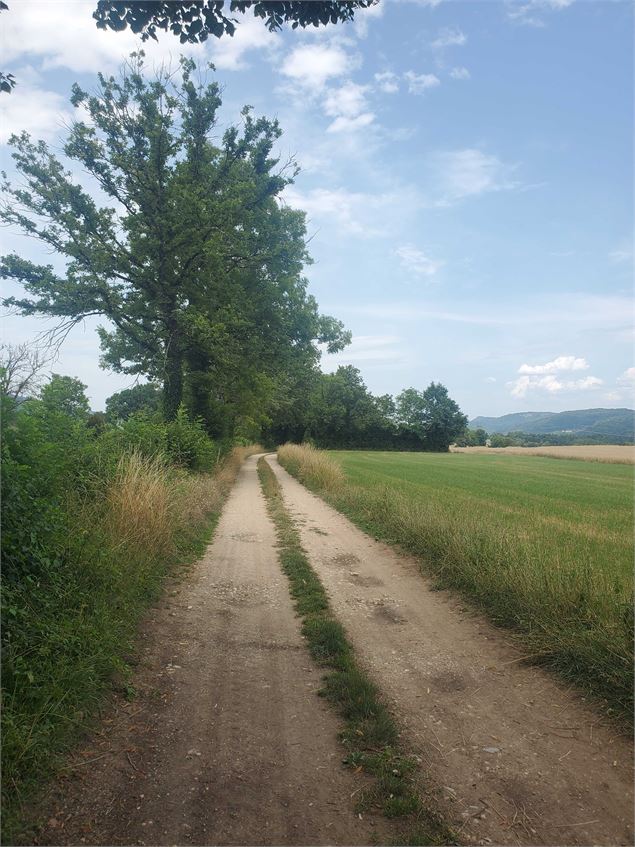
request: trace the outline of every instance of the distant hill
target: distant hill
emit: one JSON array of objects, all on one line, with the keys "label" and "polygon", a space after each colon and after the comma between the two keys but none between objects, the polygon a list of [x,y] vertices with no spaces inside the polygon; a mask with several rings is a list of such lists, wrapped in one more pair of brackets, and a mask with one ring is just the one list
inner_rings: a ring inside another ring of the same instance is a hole
[{"label": "distant hill", "polygon": [[506,434],[519,431],[530,434],[569,433],[579,435],[599,435],[633,439],[635,435],[635,411],[626,408],[614,409],[593,409],[566,411],[560,413],[536,412],[513,413],[497,417],[478,417],[469,422],[471,429],[482,428],[489,433]]}]

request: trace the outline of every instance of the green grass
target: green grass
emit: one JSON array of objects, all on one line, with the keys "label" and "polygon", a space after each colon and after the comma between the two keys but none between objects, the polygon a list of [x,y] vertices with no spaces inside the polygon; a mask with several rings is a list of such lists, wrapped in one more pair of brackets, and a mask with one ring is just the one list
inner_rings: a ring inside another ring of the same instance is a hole
[{"label": "green grass", "polygon": [[366,531],[419,556],[423,570],[436,576],[440,586],[456,588],[498,623],[515,631],[524,643],[526,653],[601,700],[609,712],[628,722],[632,720],[633,690],[633,466],[536,457],[348,451],[324,453],[323,458],[343,471],[343,481],[324,489],[306,468],[316,464],[315,450],[304,464],[299,448],[282,448],[279,454],[284,465]]},{"label": "green grass", "polygon": [[399,843],[436,845],[454,843],[451,832],[422,799],[418,785],[417,761],[400,748],[398,729],[377,688],[358,664],[344,629],[331,612],[326,592],[314,571],[300,542],[300,536],[284,505],[279,484],[269,465],[261,458],[258,464],[258,472],[270,515],[276,527],[281,565],[289,580],[291,594],[302,622],[302,631],[313,659],[327,670],[321,695],[334,705],[345,722],[340,737],[346,749],[345,763],[353,769],[364,772],[374,777],[374,787],[364,793],[357,808],[380,810],[386,817],[404,819],[407,825],[400,827]]}]

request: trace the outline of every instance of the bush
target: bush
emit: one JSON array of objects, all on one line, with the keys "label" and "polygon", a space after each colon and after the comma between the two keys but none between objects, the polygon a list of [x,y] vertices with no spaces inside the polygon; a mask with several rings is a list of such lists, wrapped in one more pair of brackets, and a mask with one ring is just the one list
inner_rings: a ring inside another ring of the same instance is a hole
[{"label": "bush", "polygon": [[184,407],[180,406],[175,420],[166,425],[166,435],[167,453],[171,461],[176,465],[198,471],[210,471],[219,458],[219,451],[206,433],[201,419],[190,420]]}]

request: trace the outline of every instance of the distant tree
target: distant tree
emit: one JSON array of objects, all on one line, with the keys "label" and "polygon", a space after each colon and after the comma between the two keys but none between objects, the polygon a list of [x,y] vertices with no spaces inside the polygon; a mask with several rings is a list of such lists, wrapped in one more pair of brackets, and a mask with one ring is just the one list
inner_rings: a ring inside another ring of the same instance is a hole
[{"label": "distant tree", "polygon": [[461,434],[456,437],[455,442],[458,446],[464,447],[473,446],[485,446],[488,436],[487,432],[481,428],[474,430],[468,428]]},{"label": "distant tree", "polygon": [[400,424],[417,434],[425,444],[425,449],[437,452],[447,452],[451,443],[466,430],[468,418],[460,410],[459,406],[450,398],[446,387],[439,383],[432,382],[423,392],[410,388],[403,391],[396,399],[397,417]]},{"label": "distant tree", "polygon": [[334,374],[322,374],[312,394],[307,415],[307,432],[320,446],[343,447],[379,447],[388,445],[392,436],[392,424],[385,414],[385,409],[390,407],[386,397],[376,398],[369,392],[358,369],[349,365],[339,367]]},{"label": "distant tree", "polygon": [[36,394],[41,386],[43,379],[43,370],[50,361],[50,357],[46,351],[36,345],[25,343],[20,345],[4,344],[0,345],[0,391],[1,395],[17,400]]},{"label": "distant tree", "polygon": [[47,412],[61,413],[78,420],[87,421],[90,414],[89,402],[85,392],[87,386],[78,379],[53,373],[49,383],[41,389],[40,397],[43,409]]},{"label": "distant tree", "polygon": [[[215,0],[99,0],[93,16],[97,22],[97,28],[121,31],[129,27],[135,33],[140,34],[144,41],[150,38],[157,40],[157,30],[169,31],[178,36],[181,42],[201,43],[211,35],[218,37],[225,35],[233,36],[236,30],[237,19],[225,15],[226,3]],[[229,4],[228,13],[252,11],[255,17],[261,18],[270,31],[280,30],[285,23],[291,23],[292,28],[323,25],[352,20],[356,11],[376,4],[379,0],[350,0],[343,2],[325,2],[319,0],[284,2],[264,2],[260,0],[233,0]]]},{"label": "distant tree", "polygon": [[474,432],[474,438],[475,446],[485,446],[488,438],[488,433],[482,428],[478,428],[472,432]]},{"label": "distant tree", "polygon": [[504,435],[497,433],[493,433],[490,437],[490,446],[494,448],[506,447],[511,446],[517,446],[517,442],[515,438],[509,435]]},{"label": "distant tree", "polygon": [[156,412],[161,410],[161,392],[160,387],[152,383],[147,383],[134,386],[116,393],[106,399],[106,419],[110,422],[125,421],[133,414],[139,411]]}]

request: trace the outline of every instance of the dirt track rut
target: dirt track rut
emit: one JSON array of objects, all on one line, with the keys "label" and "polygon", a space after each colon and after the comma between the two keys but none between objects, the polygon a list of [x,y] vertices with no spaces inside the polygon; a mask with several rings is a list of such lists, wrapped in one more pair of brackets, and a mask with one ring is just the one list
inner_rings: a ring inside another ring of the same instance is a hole
[{"label": "dirt track rut", "polygon": [[359,656],[392,705],[410,741],[421,756],[431,783],[461,839],[498,844],[633,844],[632,747],[625,738],[602,725],[598,715],[541,669],[522,666],[519,652],[507,637],[446,593],[434,591],[420,573],[417,563],[368,537],[320,499],[313,495],[281,468],[274,455],[267,457],[283,489],[285,501],[300,528],[302,541]]},{"label": "dirt track rut", "polygon": [[79,756],[75,767],[50,800],[49,822],[37,843],[62,844],[367,844],[376,839],[385,844],[384,821],[355,815],[353,795],[363,784],[341,765],[343,751],[337,740],[338,722],[330,708],[314,694],[322,679],[306,651],[276,552],[274,529],[267,515],[256,472],[256,456],[247,460],[225,507],[211,547],[190,576],[157,611],[145,631],[145,647],[134,682],[141,696],[108,717],[101,732]]}]

